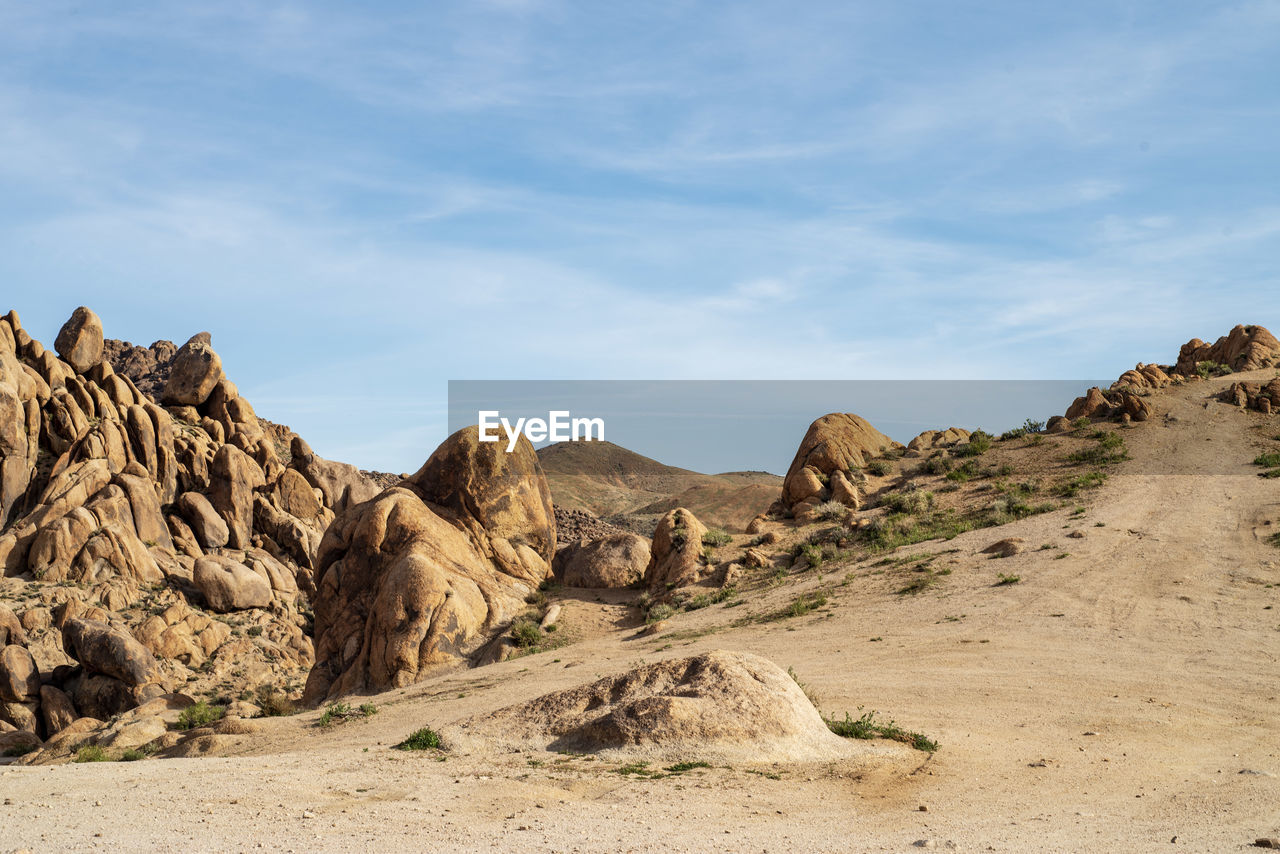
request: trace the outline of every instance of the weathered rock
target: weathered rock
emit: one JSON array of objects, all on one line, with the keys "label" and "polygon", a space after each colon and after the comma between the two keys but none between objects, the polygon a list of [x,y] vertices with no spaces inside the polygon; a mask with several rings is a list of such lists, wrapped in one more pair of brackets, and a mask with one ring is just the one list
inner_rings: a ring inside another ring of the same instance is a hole
[{"label": "weathered rock", "polygon": [[74,311],[71,317],[61,328],[55,341],[55,348],[60,356],[78,373],[83,374],[102,359],[104,342],[102,322],[99,317],[87,307],[81,306]]},{"label": "weathered rock", "polygon": [[623,588],[631,586],[642,579],[650,559],[649,542],[640,536],[630,533],[618,533],[594,540],[583,540],[566,546],[558,551],[554,560],[555,575],[567,586],[593,588]]},{"label": "weathered rock", "polygon": [[1067,410],[1064,417],[1070,422],[1082,417],[1094,418],[1105,418],[1111,414],[1111,405],[1099,387],[1091,387],[1084,397],[1077,398]]},{"label": "weathered rock", "polygon": [[11,645],[26,646],[27,639],[25,630],[16,614],[4,603],[0,603],[0,646]]},{"label": "weathered rock", "polygon": [[170,374],[162,395],[163,402],[167,404],[199,406],[205,402],[223,375],[221,359],[213,349],[207,333],[201,333],[191,339],[177,351],[170,367]]},{"label": "weathered rock", "polygon": [[378,493],[377,487],[360,473],[359,469],[348,464],[327,460],[317,455],[301,437],[294,436],[291,441],[290,467],[301,473],[310,485],[321,490],[324,505],[339,514],[355,505],[373,499]]},{"label": "weathered rock", "polygon": [[38,700],[41,682],[40,674],[35,661],[30,652],[24,647],[10,644],[0,649],[0,700],[11,703],[28,703]]},{"label": "weathered rock", "polygon": [[497,562],[504,572],[537,585],[551,574],[551,561],[555,553],[556,527],[549,488],[531,444],[522,435],[513,453],[506,452],[506,442],[480,442],[477,428],[461,429],[445,440],[408,482],[418,489],[425,500],[448,510],[448,518],[468,532],[486,556]]},{"label": "weathered rock", "polygon": [[128,686],[140,686],[150,681],[156,669],[156,662],[151,653],[129,634],[99,621],[74,618],[62,624],[62,640],[65,651],[89,672],[111,677]]},{"label": "weathered rock", "polygon": [[1200,362],[1209,361],[1225,365],[1237,372],[1254,370],[1276,364],[1280,359],[1280,343],[1265,327],[1237,325],[1228,335],[1219,338],[1212,346],[1198,339],[1192,339],[1181,348],[1174,372],[1183,376],[1195,375]]},{"label": "weathered rock", "polygon": [[182,493],[177,502],[177,506],[201,546],[206,549],[222,548],[228,544],[230,534],[227,523],[203,494],[195,492]]},{"label": "weathered rock", "polygon": [[228,530],[228,544],[231,548],[242,549],[251,545],[254,498],[254,490],[266,484],[259,464],[234,445],[223,445],[217,450],[210,467],[210,480],[209,501],[226,523]]},{"label": "weathered rock", "polygon": [[495,459],[489,446],[475,441],[475,427],[447,439],[414,478],[340,514],[326,533],[316,560],[315,662],[303,696],[307,704],[358,691],[374,691],[409,684],[444,666],[468,657],[524,607],[524,599],[549,573],[555,534],[546,483],[531,445],[523,439],[506,459]]},{"label": "weathered rock", "polygon": [[204,597],[210,609],[222,613],[253,608],[266,608],[272,603],[272,588],[268,578],[237,561],[221,555],[210,555],[196,561],[193,576],[194,583]]},{"label": "weathered rock", "polygon": [[752,654],[719,651],[647,665],[576,688],[556,692],[444,727],[441,736],[452,751],[487,753],[504,749],[600,753],[674,761],[694,755],[724,761],[780,762],[835,759],[873,750],[899,753],[906,748],[873,746],[847,741],[832,734],[793,678],[773,663]]},{"label": "weathered rock", "polygon": [[833,413],[821,417],[811,424],[796,453],[783,484],[783,502],[788,508],[814,496],[823,501],[830,496],[825,483],[835,471],[850,472],[860,469],[872,459],[901,446],[875,429],[864,419],[851,413]]},{"label": "weathered rock", "polygon": [[70,698],[66,693],[51,685],[42,685],[39,693],[41,715],[46,735],[51,737],[69,726],[78,716]]},{"label": "weathered rock", "polygon": [[708,529],[686,508],[677,508],[664,515],[656,527],[652,542],[650,560],[644,575],[645,584],[652,590],[671,590],[694,583],[703,577],[707,568],[702,559],[702,539]]}]

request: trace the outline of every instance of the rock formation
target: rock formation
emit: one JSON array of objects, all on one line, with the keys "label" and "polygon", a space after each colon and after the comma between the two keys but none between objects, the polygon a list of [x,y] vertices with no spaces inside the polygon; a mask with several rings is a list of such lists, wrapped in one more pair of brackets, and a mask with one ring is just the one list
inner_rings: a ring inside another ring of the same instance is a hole
[{"label": "rock formation", "polygon": [[878,431],[864,419],[851,413],[833,413],[821,417],[810,425],[790,466],[783,485],[782,508],[802,519],[807,518],[815,507],[828,500],[837,500],[857,508],[859,499],[857,483],[861,469],[871,460],[890,451],[901,450],[902,446]]},{"label": "rock formation", "polygon": [[23,603],[18,613],[0,607],[0,720],[47,740],[80,719],[106,719],[175,689],[189,694],[266,685],[289,691],[313,664],[307,601],[316,551],[336,509],[374,494],[375,488],[355,470],[321,459],[307,447],[283,428],[261,420],[224,374],[208,333],[200,333],[180,348],[161,341],[146,350],[104,339],[101,320],[82,306],[59,331],[53,353],[27,334],[14,311],[0,319],[0,590]]},{"label": "rock formation", "polygon": [[692,657],[650,664],[576,688],[556,692],[443,728],[442,736],[449,749],[462,751],[525,750],[568,751],[675,761],[693,756],[724,761],[782,762],[834,759],[872,750],[896,750],[900,748],[853,744],[832,734],[793,678],[768,660],[746,653],[715,651]]},{"label": "rock formation", "polygon": [[1185,376],[1192,376],[1196,374],[1199,364],[1206,361],[1224,365],[1236,372],[1248,371],[1271,366],[1280,362],[1280,342],[1265,327],[1238,325],[1210,346],[1199,339],[1193,339],[1182,346],[1173,372]]},{"label": "rock formation", "polygon": [[644,582],[651,591],[669,591],[696,583],[704,578],[710,571],[703,558],[703,538],[708,529],[686,508],[678,508],[666,514],[659,522],[655,530],[650,551],[650,558],[644,574]]},{"label": "rock formation", "polygon": [[468,659],[491,635],[523,609],[525,597],[550,575],[555,546],[555,526],[549,491],[533,448],[522,436],[513,453],[506,453],[505,442],[480,443],[474,426],[451,435],[410,479],[340,513],[324,536],[316,562],[315,629],[316,663],[307,681],[304,701],[310,703],[357,692],[372,692],[410,684],[445,666]]}]

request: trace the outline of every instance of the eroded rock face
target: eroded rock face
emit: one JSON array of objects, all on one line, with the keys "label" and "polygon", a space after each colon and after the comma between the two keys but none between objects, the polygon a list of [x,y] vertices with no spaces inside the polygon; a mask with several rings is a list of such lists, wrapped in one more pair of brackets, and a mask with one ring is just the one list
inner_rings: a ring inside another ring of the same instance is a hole
[{"label": "eroded rock face", "polygon": [[702,539],[708,529],[686,508],[678,508],[666,514],[656,526],[650,551],[650,559],[644,575],[644,583],[653,591],[673,590],[695,583],[704,577],[709,569],[703,559],[703,548]]},{"label": "eroded rock face", "polygon": [[770,661],[747,653],[716,651],[689,658],[670,660],[645,666],[573,689],[559,691],[443,728],[442,735],[450,750],[488,752],[497,749],[568,751],[675,760],[695,755],[729,761],[740,760],[782,762],[841,758],[869,749],[833,735],[792,677]]},{"label": "eroded rock face", "polygon": [[103,326],[99,317],[87,307],[79,306],[73,313],[71,317],[61,328],[55,341],[55,348],[58,354],[76,373],[83,374],[102,359],[104,344]]},{"label": "eroded rock face", "polygon": [[[782,502],[784,506],[799,515],[825,501],[833,499],[830,483],[832,476],[839,471],[851,485],[849,475],[861,470],[870,460],[903,447],[878,431],[864,419],[851,413],[834,413],[823,416],[812,423],[801,443],[784,480]],[[842,495],[850,495],[849,490],[842,490]]]},{"label": "eroded rock face", "polygon": [[631,586],[642,580],[651,556],[649,542],[636,534],[622,532],[591,540],[582,540],[563,547],[556,554],[553,568],[558,579],[567,586],[590,588],[623,588]]},{"label": "eroded rock face", "polygon": [[[222,374],[206,334],[193,337],[174,378],[177,347],[161,341],[147,350],[105,340],[93,313],[80,310],[64,327],[55,354],[22,330],[15,312],[0,317],[0,570],[23,592],[17,612],[0,607],[0,646],[25,647],[41,673],[40,691],[5,703],[0,713],[47,737],[83,720],[103,719],[127,710],[159,691],[203,691],[225,682],[238,692],[264,685],[283,686],[308,671],[315,660],[305,610],[314,557],[333,512],[300,471],[285,468],[291,431],[263,420]],[[236,612],[241,634],[210,615],[209,600]],[[155,391],[170,386],[196,389],[176,396],[189,403],[159,406]],[[374,489],[356,470],[344,493]],[[153,657],[146,682],[132,669],[140,661]],[[304,463],[313,469],[341,469],[317,457]],[[197,585],[196,564],[208,560],[221,572],[202,571]]]},{"label": "eroded rock face", "polygon": [[548,490],[532,446],[523,437],[511,455],[491,443],[478,443],[474,426],[449,437],[413,478],[339,514],[325,535],[316,563],[315,625],[316,663],[308,679],[303,701],[311,703],[351,693],[376,691],[411,684],[439,668],[463,660],[524,607],[524,597],[550,574],[549,560],[556,545]]},{"label": "eroded rock face", "polygon": [[1200,362],[1208,361],[1226,365],[1236,372],[1253,370],[1273,365],[1280,361],[1280,342],[1265,327],[1238,325],[1210,346],[1199,339],[1192,339],[1181,348],[1174,372],[1184,376],[1195,376]]}]

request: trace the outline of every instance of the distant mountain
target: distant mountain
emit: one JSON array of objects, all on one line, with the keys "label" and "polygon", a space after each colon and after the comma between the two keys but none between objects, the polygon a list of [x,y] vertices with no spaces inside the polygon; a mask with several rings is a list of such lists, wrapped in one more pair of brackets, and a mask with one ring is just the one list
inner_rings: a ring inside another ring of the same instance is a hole
[{"label": "distant mountain", "polygon": [[537,452],[557,507],[584,510],[648,536],[658,517],[674,507],[685,506],[706,524],[740,532],[758,514],[764,511],[780,494],[782,477],[764,472],[736,472],[710,475],[670,466],[609,442],[567,442],[548,445]]}]

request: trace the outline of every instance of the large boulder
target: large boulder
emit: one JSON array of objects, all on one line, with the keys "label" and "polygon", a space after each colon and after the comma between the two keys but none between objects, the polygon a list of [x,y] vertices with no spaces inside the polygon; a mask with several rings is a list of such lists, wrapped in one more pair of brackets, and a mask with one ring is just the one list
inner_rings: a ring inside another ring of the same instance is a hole
[{"label": "large boulder", "polygon": [[1065,416],[1070,422],[1082,417],[1094,419],[1107,417],[1112,411],[1111,404],[1099,387],[1091,387],[1084,396],[1076,399],[1065,412]]},{"label": "large boulder", "polygon": [[311,486],[320,490],[324,505],[337,513],[341,513],[355,505],[373,499],[379,491],[376,485],[362,474],[358,468],[349,464],[328,460],[316,454],[305,440],[298,436],[293,436],[290,442],[290,467],[300,473]]},{"label": "large boulder", "polygon": [[816,503],[830,498],[828,484],[834,472],[850,473],[861,469],[872,459],[902,446],[878,431],[865,419],[850,413],[832,413],[815,420],[808,429],[788,470],[783,486],[783,502],[790,509],[806,501]]},{"label": "large boulder", "polygon": [[204,597],[209,608],[220,613],[255,608],[267,608],[272,602],[272,587],[268,577],[233,559],[220,555],[211,555],[196,560],[193,572],[193,581]]},{"label": "large boulder", "polygon": [[10,644],[0,649],[0,701],[18,703],[29,703],[38,699],[41,685],[40,673],[33,657],[25,647]]},{"label": "large boulder", "polygon": [[229,528],[225,520],[218,513],[205,495],[197,492],[185,492],[178,498],[177,507],[201,546],[206,549],[222,548],[227,545],[229,538]]},{"label": "large boulder", "polygon": [[747,653],[715,651],[688,658],[663,661],[484,714],[443,728],[441,735],[449,749],[488,755],[501,750],[571,751],[668,762],[695,757],[720,761],[777,762],[832,760],[873,752],[901,755],[906,748],[850,742],[833,734],[792,677],[769,660]]},{"label": "large boulder", "polygon": [[62,641],[65,652],[79,662],[86,671],[112,678],[130,687],[142,686],[151,680],[156,670],[156,661],[150,652],[128,633],[96,620],[72,618],[62,624]]},{"label": "large boulder", "polygon": [[450,437],[414,478],[340,514],[326,532],[316,560],[315,635],[316,664],[308,679],[303,701],[312,703],[350,693],[378,691],[410,684],[443,667],[466,659],[524,607],[524,599],[548,574],[554,540],[546,485],[531,445],[523,437],[508,459],[492,459],[489,448],[475,441],[475,427]]},{"label": "large boulder", "polygon": [[565,546],[557,552],[553,564],[556,577],[566,586],[592,588],[627,588],[642,580],[650,559],[650,543],[638,535],[628,532],[619,532],[594,540],[582,540]]},{"label": "large boulder", "polygon": [[1271,366],[1280,361],[1280,342],[1266,328],[1255,325],[1238,325],[1210,346],[1199,339],[1192,339],[1181,348],[1173,373],[1185,376],[1195,375],[1200,362],[1209,361],[1226,365],[1234,371],[1248,371]]},{"label": "large boulder", "polygon": [[225,522],[229,532],[228,543],[231,548],[242,549],[251,545],[254,499],[254,491],[265,484],[265,478],[261,468],[253,459],[236,446],[225,443],[217,450],[210,467],[209,501]]},{"label": "large boulder", "polygon": [[61,328],[55,340],[55,348],[61,358],[70,365],[77,373],[82,374],[101,361],[104,347],[104,334],[101,320],[93,311],[81,305],[73,313],[71,317]]},{"label": "large boulder", "polygon": [[672,590],[695,583],[702,579],[707,568],[703,558],[702,539],[708,529],[686,508],[676,508],[663,516],[656,526],[650,551],[650,559],[644,574],[644,581],[651,590]]},{"label": "large boulder", "polygon": [[205,402],[223,376],[221,359],[212,347],[208,333],[201,333],[191,339],[178,350],[171,363],[169,376],[162,395],[165,404],[199,406]]}]

